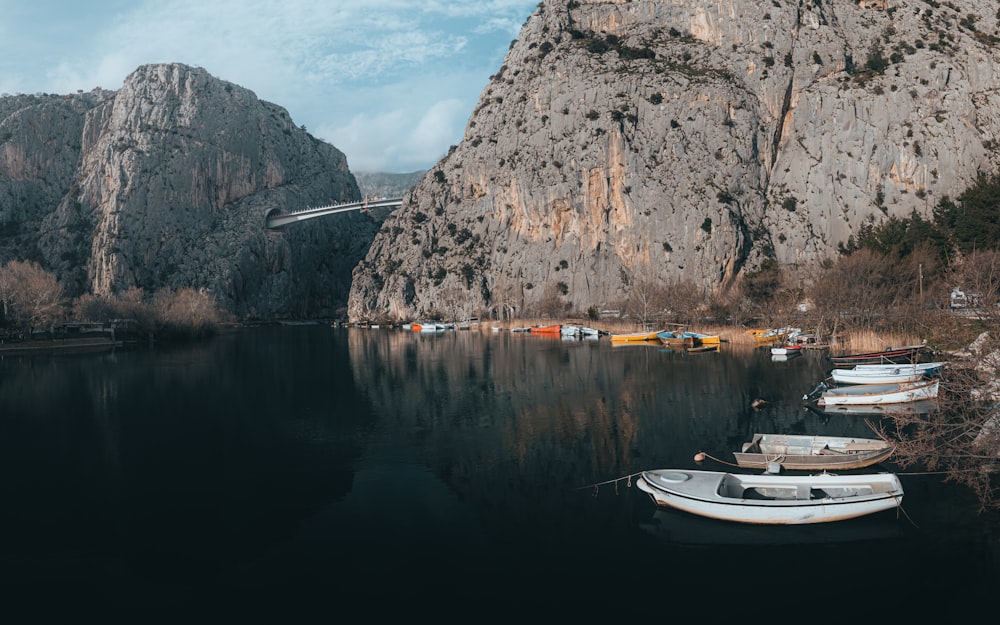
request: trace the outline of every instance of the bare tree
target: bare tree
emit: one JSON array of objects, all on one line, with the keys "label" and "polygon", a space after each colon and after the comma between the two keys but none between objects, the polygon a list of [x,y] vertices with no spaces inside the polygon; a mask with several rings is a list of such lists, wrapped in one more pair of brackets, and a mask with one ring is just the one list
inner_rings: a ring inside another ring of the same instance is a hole
[{"label": "bare tree", "polygon": [[62,287],[55,275],[46,271],[33,261],[10,261],[0,269],[0,299],[3,305],[4,318],[18,327],[31,328],[41,327],[51,324],[64,318],[66,303]]},{"label": "bare tree", "polygon": [[903,468],[914,466],[944,474],[946,480],[967,486],[977,495],[983,510],[1000,507],[1000,386],[997,378],[1000,359],[1000,333],[984,333],[966,349],[953,355],[943,372],[939,400],[939,410],[928,413],[901,413],[892,417],[892,431],[882,427],[882,435],[897,442],[896,461]]},{"label": "bare tree", "polygon": [[633,282],[626,298],[625,307],[627,314],[638,319],[643,324],[647,324],[663,315],[667,309],[669,301],[669,292],[664,284],[656,280],[645,278],[641,278]]},{"label": "bare tree", "polygon": [[213,331],[221,321],[221,314],[215,303],[214,298],[205,292],[190,288],[173,289],[167,288],[156,292],[153,297],[151,305],[154,313],[160,321],[164,329],[168,331],[201,334]]}]

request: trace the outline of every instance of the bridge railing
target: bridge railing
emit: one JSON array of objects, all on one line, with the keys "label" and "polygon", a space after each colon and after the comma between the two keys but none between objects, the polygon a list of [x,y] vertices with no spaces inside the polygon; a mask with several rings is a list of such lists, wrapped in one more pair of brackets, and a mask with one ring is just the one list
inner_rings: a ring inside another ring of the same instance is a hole
[{"label": "bridge railing", "polygon": [[353,210],[363,210],[373,208],[399,207],[403,198],[375,199],[369,199],[353,202],[345,202],[318,207],[312,207],[279,213],[272,213],[267,218],[267,227],[272,228],[277,228],[287,224],[312,218]]}]

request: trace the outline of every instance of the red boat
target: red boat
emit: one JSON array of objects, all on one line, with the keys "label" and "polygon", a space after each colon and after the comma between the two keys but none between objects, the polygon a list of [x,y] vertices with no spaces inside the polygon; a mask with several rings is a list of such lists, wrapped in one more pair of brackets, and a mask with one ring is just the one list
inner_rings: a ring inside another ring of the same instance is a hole
[{"label": "red boat", "polygon": [[921,351],[925,349],[925,345],[914,345],[899,348],[880,351],[830,357],[835,366],[852,366],[860,364],[905,364],[917,362]]}]

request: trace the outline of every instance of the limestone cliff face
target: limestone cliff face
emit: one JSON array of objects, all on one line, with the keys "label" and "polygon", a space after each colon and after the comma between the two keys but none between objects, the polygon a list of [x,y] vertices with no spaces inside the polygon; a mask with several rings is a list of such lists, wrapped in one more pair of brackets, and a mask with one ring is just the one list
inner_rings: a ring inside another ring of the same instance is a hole
[{"label": "limestone cliff face", "polygon": [[376,228],[370,217],[359,215],[317,219],[287,227],[282,233],[266,230],[266,213],[360,198],[343,153],[296,127],[284,108],[257,99],[251,91],[214,78],[204,70],[176,64],[142,66],[126,78],[121,90],[69,96],[0,97],[0,260],[31,258],[59,276],[72,296],[82,293],[113,294],[136,286],[150,293],[164,287],[196,287],[214,294],[220,304],[240,317],[331,315],[346,302],[352,268],[364,254]]},{"label": "limestone cliff face", "polygon": [[805,269],[830,256],[867,220],[927,213],[942,196],[959,194],[982,171],[994,170],[1000,119],[997,14],[974,0],[931,3],[920,0],[545,0],[538,6],[480,99],[461,144],[429,172],[381,228],[365,260],[355,270],[348,311],[352,318],[524,313],[553,295],[578,312],[620,301],[638,281],[690,280],[713,292],[727,288],[766,259]]}]

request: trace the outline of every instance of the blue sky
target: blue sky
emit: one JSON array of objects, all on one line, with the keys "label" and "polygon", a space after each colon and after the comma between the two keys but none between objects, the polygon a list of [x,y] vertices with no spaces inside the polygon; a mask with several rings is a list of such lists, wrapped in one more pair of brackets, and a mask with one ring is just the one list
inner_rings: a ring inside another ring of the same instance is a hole
[{"label": "blue sky", "polygon": [[179,62],[203,68],[213,75],[252,90],[258,97],[286,108],[296,123],[345,152],[352,172],[409,172],[429,168],[462,138],[463,129],[491,75],[497,72],[512,41],[538,4],[536,0],[126,0],[0,0],[0,94],[39,93],[64,94],[96,88],[119,89],[128,73],[147,63]]}]

